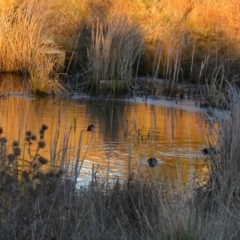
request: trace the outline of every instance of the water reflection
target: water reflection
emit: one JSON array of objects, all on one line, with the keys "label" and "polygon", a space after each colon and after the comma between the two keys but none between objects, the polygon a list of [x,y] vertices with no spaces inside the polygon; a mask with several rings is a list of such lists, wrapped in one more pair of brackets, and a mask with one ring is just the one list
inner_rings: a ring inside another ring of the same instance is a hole
[{"label": "water reflection", "polygon": [[[178,182],[179,177],[184,183],[203,170],[203,162],[199,155],[199,150],[203,147],[202,134],[199,128],[204,120],[204,115],[199,112],[190,112],[177,109],[146,104],[124,101],[91,100],[63,98],[47,98],[37,99],[23,96],[5,98],[0,100],[0,107],[1,111],[0,124],[4,130],[4,136],[6,136],[10,143],[14,140],[20,140],[21,147],[26,147],[24,140],[26,130],[31,130],[37,134],[43,122],[49,126],[46,136],[46,142],[48,147],[43,150],[43,155],[49,159],[54,157],[51,153],[50,148],[57,140],[61,140],[57,145],[60,149],[62,139],[66,138],[66,132],[69,131],[69,148],[66,154],[70,160],[69,169],[74,165],[76,156],[78,149],[79,137],[81,134],[81,145],[80,158],[84,160],[80,176],[79,181],[89,181],[93,176],[113,178],[124,178],[131,174],[150,174],[156,178],[162,179],[167,176],[174,182]],[[149,168],[146,161],[150,156],[164,161],[164,164],[159,164],[154,168]],[[93,131],[86,131],[89,124],[94,124],[95,128]]]}]

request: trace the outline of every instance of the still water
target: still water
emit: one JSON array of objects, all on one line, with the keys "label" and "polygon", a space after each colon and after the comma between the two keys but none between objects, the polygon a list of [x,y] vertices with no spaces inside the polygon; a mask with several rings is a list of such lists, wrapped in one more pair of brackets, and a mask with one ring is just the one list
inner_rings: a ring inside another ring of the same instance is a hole
[{"label": "still water", "polygon": [[[81,136],[80,147],[81,145],[80,157],[83,163],[78,181],[88,183],[93,177],[113,179],[123,179],[131,175],[150,175],[155,178],[167,177],[175,183],[181,179],[182,184],[186,184],[194,177],[205,172],[204,162],[199,150],[205,145],[203,139],[206,121],[204,113],[190,111],[152,104],[125,100],[107,100],[68,98],[45,98],[37,99],[20,95],[0,99],[0,123],[10,146],[13,140],[19,140],[22,149],[27,149],[24,139],[26,130],[30,130],[37,135],[42,124],[46,124],[49,128],[45,136],[46,146],[40,153],[48,159],[52,159],[50,148],[57,145],[57,151],[61,156],[61,143],[69,133],[68,148],[66,152],[68,160],[68,167],[74,165],[79,144],[79,137]],[[150,156],[161,160],[155,168],[149,168],[146,161]],[[88,124],[93,124],[96,128],[91,132],[86,131]]]}]

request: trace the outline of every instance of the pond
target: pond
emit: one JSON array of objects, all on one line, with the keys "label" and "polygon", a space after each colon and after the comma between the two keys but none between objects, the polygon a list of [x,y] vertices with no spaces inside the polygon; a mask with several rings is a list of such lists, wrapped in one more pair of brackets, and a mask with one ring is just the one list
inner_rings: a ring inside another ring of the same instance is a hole
[{"label": "pond", "polygon": [[[201,177],[206,171],[203,159],[199,151],[205,145],[203,138],[205,130],[208,126],[204,113],[186,110],[183,106],[178,108],[167,106],[165,102],[151,100],[144,102],[139,98],[129,100],[123,99],[118,100],[90,98],[83,95],[79,98],[77,95],[70,98],[65,97],[47,98],[33,98],[23,94],[1,98],[0,103],[1,114],[0,123],[4,131],[3,136],[7,137],[10,148],[12,140],[19,140],[22,151],[27,158],[27,145],[24,139],[26,130],[30,130],[37,135],[42,124],[49,126],[45,136],[46,146],[40,153],[49,159],[53,158],[52,152],[53,147],[58,146],[56,151],[61,156],[61,143],[63,139],[68,140],[69,147],[66,152],[68,160],[68,170],[75,164],[77,151],[81,146],[80,157],[83,162],[78,181],[82,183],[89,183],[93,178],[104,179],[125,179],[130,176],[151,176],[156,179],[169,178],[172,182],[178,184],[180,178],[183,185],[187,184],[193,177]],[[156,167],[150,168],[147,163],[148,157],[154,157],[159,160]],[[86,131],[88,124],[92,124],[96,127],[91,131]],[[79,146],[79,136],[82,137]],[[32,149],[36,148],[33,143]]]}]

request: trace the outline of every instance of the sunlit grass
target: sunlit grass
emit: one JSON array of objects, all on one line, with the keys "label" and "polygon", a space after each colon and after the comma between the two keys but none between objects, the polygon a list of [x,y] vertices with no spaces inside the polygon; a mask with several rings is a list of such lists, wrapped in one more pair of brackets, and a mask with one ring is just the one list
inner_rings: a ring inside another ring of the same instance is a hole
[{"label": "sunlit grass", "polygon": [[[49,48],[48,42],[51,38],[54,27],[50,21],[53,14],[53,9],[50,1],[40,2],[32,0],[33,1],[24,1],[13,7],[13,6],[6,10],[0,17],[0,33],[0,47],[1,55],[0,59],[1,71],[6,72],[16,72],[25,75],[29,81],[29,87],[34,92],[38,90],[48,92],[48,93],[60,91],[58,84],[49,85],[49,81],[50,74],[55,75],[54,67],[57,65],[57,59],[46,54]],[[50,83],[54,83],[53,79]]]},{"label": "sunlit grass", "polygon": [[[227,1],[210,0],[201,2],[188,0],[174,1],[167,0],[163,1],[128,0],[106,1],[67,1],[60,0],[39,2],[34,0],[28,1],[11,1],[2,1],[1,28],[0,49],[2,53],[0,60],[1,71],[15,71],[23,73],[29,73],[32,81],[31,89],[40,88],[48,92],[53,87],[49,85],[48,77],[56,65],[56,58],[47,58],[45,54],[47,46],[42,43],[49,39],[53,40],[67,52],[66,72],[79,71],[87,73],[87,78],[92,78],[93,83],[100,80],[104,80],[124,78],[128,84],[130,75],[134,76],[138,73],[171,80],[166,90],[172,93],[178,81],[186,80],[205,84],[205,80],[211,81],[214,75],[217,79],[224,77],[228,79],[234,78],[239,72],[239,32],[240,8],[237,0]],[[142,52],[139,65],[137,55],[139,54],[139,41],[145,50]],[[135,56],[128,53],[134,37]],[[130,57],[132,62],[129,66],[125,63]],[[121,25],[120,19],[123,19],[125,31]],[[57,85],[53,92],[61,91]],[[115,50],[115,45],[110,47],[111,41],[118,46]],[[11,7],[10,2],[16,3]],[[100,52],[94,52],[94,48]],[[126,69],[128,69],[128,73],[126,77]],[[142,29],[140,34],[137,30]],[[119,62],[117,67],[115,61]]]},{"label": "sunlit grass", "polygon": [[[89,78],[92,82],[93,86],[94,87],[98,86],[101,80],[114,80],[117,84],[121,84],[122,81],[125,85],[125,88],[129,88],[133,75],[133,65],[141,53],[142,49],[143,40],[142,39],[142,31],[138,26],[131,22],[127,16],[122,17],[117,14],[104,24],[98,22],[92,29],[91,46],[88,50],[88,60]],[[114,83],[113,84],[111,88],[116,91]]]}]

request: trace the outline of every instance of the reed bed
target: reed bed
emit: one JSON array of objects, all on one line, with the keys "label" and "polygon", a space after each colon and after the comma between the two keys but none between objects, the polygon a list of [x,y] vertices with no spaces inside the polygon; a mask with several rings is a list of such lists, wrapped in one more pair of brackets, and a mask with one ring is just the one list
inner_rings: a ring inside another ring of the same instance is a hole
[{"label": "reed bed", "polygon": [[114,91],[123,88],[128,88],[131,84],[134,73],[133,70],[133,65],[140,56],[142,49],[143,42],[142,37],[143,34],[141,30],[137,25],[130,21],[129,17],[125,16],[122,17],[115,13],[110,20],[103,24],[98,22],[92,28],[91,46],[88,52],[88,59],[89,79],[91,80],[93,87],[95,87],[101,84],[103,89],[110,81],[109,89]]},{"label": "reed bed", "polygon": [[43,43],[48,39],[53,40],[67,52],[66,69],[67,73],[78,72],[82,78],[86,77],[90,84],[95,86],[102,80],[112,80],[112,88],[121,88],[123,83],[128,86],[130,79],[139,75],[150,75],[155,78],[160,77],[166,80],[165,89],[166,94],[174,95],[177,82],[186,80],[200,84],[214,80],[217,84],[221,84],[221,80],[225,78],[230,80],[239,75],[239,28],[240,8],[237,0],[225,1],[210,0],[201,2],[188,0],[174,1],[148,1],[126,0],[94,1],[90,0],[77,2],[72,0],[67,3],[63,0],[51,1],[45,1],[39,4],[36,0],[26,1],[11,0],[1,2],[1,34],[0,47],[2,54],[0,60],[1,71],[16,71],[30,74],[31,78],[29,87],[33,89],[40,88],[48,92],[52,91],[57,92],[62,90],[61,86],[57,80],[52,81],[48,79],[50,73],[55,73],[54,68],[57,60],[53,58],[47,58],[45,54],[47,46]]},{"label": "reed bed", "polygon": [[98,2],[88,1],[82,10],[90,13],[87,19],[91,23],[97,19],[101,24],[110,20],[115,12],[122,16],[127,15],[133,21],[140,26],[143,31],[143,49],[139,65],[136,69],[138,74],[143,75],[149,75],[155,78],[159,77],[165,79],[165,85],[164,90],[165,94],[174,96],[176,93],[176,86],[178,82],[187,81],[205,85],[206,81],[210,82],[214,81],[221,85],[222,79],[234,79],[239,73],[239,41],[238,20],[240,16],[240,11],[238,2],[234,0],[229,2],[209,0],[204,2],[183,0],[181,1],[120,1]]},{"label": "reed bed", "polygon": [[[6,11],[0,15],[1,28],[0,33],[1,31],[0,49],[1,51],[0,64],[2,72],[16,72],[25,75],[28,82],[29,89],[30,89],[34,92],[38,90],[50,93],[52,92],[58,92],[63,89],[54,77],[56,77],[54,69],[58,59],[54,56],[52,57],[46,54],[50,47],[48,42],[52,35],[53,29],[51,21],[53,13],[53,6],[51,5],[51,1],[37,2],[39,1],[21,1],[10,7]],[[51,74],[53,78],[49,78]]]}]

